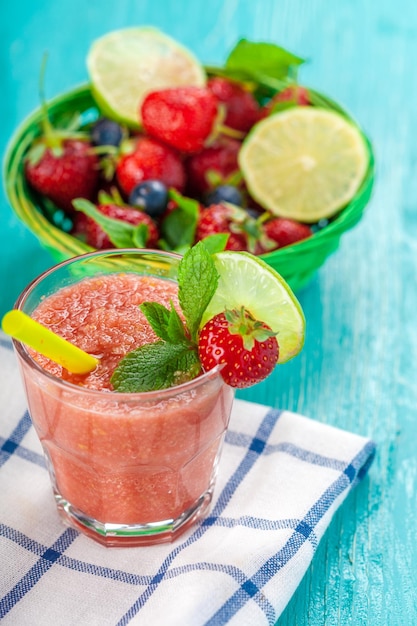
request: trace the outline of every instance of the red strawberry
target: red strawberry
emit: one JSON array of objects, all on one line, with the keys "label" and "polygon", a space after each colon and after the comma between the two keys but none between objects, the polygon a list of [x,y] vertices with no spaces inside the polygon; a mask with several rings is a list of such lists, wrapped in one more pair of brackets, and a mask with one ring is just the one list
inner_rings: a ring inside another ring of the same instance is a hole
[{"label": "red strawberry", "polygon": [[243,388],[251,386],[266,378],[272,371],[277,363],[279,354],[279,348],[275,333],[264,323],[256,320],[243,308],[239,311],[235,310],[231,311],[227,310],[223,313],[219,313],[206,323],[200,332],[198,344],[199,357],[203,368],[207,371],[218,365],[223,365],[221,374],[226,383],[233,387]]},{"label": "red strawberry", "polygon": [[190,195],[202,196],[207,191],[211,189],[213,185],[209,178],[213,175],[218,178],[217,184],[221,184],[230,176],[239,170],[237,156],[241,146],[240,142],[231,138],[219,137],[213,145],[204,149],[198,153],[189,157],[185,164],[188,180],[188,190]]},{"label": "red strawberry", "polygon": [[[215,204],[206,208],[201,211],[196,231],[196,241],[199,241],[210,235],[221,233],[229,233],[229,238],[225,249],[237,251],[244,251],[248,249],[246,235],[242,232],[236,232],[240,230],[239,222],[243,221],[246,215],[243,210],[221,204]],[[235,226],[235,233],[233,231]]]},{"label": "red strawberry", "polygon": [[[151,218],[145,213],[132,207],[125,205],[121,206],[116,204],[103,204],[97,205],[97,209],[103,214],[107,216],[133,225],[144,224],[148,227],[148,234],[146,246],[154,249],[157,245],[159,234],[157,227]],[[87,244],[97,249],[106,249],[115,247],[108,236],[98,224],[90,217],[82,213],[77,213],[74,226],[73,233],[84,236]]]},{"label": "red strawberry", "polygon": [[268,247],[265,251],[290,245],[304,239],[310,237],[313,233],[310,226],[287,218],[276,217],[266,222],[263,226],[263,233],[267,238],[269,240],[278,244],[274,247]]},{"label": "red strawberry", "polygon": [[258,119],[262,119],[273,113],[275,104],[276,105],[283,102],[292,102],[299,106],[306,106],[311,105],[308,91],[305,87],[297,85],[292,85],[287,87],[281,92],[272,97],[268,103],[260,109]]},{"label": "red strawberry", "polygon": [[310,105],[310,100],[308,91],[305,87],[298,85],[291,85],[286,88],[272,99],[276,102],[295,101],[297,105],[301,106],[305,106]]},{"label": "red strawberry", "polygon": [[48,126],[49,131],[36,142],[25,160],[25,175],[29,185],[39,193],[48,198],[58,207],[70,213],[74,213],[71,201],[79,196],[91,200],[95,194],[99,176],[98,157],[94,152],[91,144],[86,141],[74,138],[61,139],[58,132]]},{"label": "red strawberry", "polygon": [[140,137],[127,145],[130,150],[125,153],[126,145],[122,150],[122,155],[118,161],[116,168],[116,179],[123,193],[127,197],[136,185],[146,180],[158,180],[164,183],[168,187],[173,187],[181,192],[185,185],[186,176],[183,164],[180,157],[177,153],[167,146],[162,144],[154,139],[146,137]]},{"label": "red strawberry", "polygon": [[170,88],[152,92],[145,97],[141,107],[141,117],[144,129],[150,135],[185,153],[193,153],[202,149],[206,140],[212,132],[217,115],[218,105],[217,99],[208,88],[191,86],[187,87]]},{"label": "red strawberry", "polygon": [[252,93],[244,88],[241,84],[221,77],[214,77],[208,80],[207,86],[217,98],[226,108],[226,115],[223,123],[226,126],[242,132],[247,133],[258,119],[259,113],[259,106]]}]

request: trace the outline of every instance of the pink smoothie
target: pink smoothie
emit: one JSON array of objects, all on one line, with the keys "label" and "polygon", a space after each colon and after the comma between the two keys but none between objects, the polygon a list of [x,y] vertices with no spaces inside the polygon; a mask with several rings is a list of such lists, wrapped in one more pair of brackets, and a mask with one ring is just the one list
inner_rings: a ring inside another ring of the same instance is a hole
[{"label": "pink smoothie", "polygon": [[[191,508],[211,490],[220,448],[227,425],[233,399],[233,390],[225,385],[218,374],[207,374],[183,385],[168,390],[136,394],[123,394],[112,392],[110,377],[119,360],[129,351],[157,338],[137,305],[145,301],[159,302],[168,306],[171,300],[178,307],[176,282],[157,278],[124,273],[85,279],[46,298],[33,313],[33,317],[84,350],[100,358],[100,364],[94,372],[85,376],[74,376],[39,355],[31,353],[41,367],[42,371],[21,362],[32,419],[51,465],[55,492],[58,503],[102,524],[131,525],[145,525],[174,520]],[[42,370],[46,370],[54,376],[43,376]]]}]

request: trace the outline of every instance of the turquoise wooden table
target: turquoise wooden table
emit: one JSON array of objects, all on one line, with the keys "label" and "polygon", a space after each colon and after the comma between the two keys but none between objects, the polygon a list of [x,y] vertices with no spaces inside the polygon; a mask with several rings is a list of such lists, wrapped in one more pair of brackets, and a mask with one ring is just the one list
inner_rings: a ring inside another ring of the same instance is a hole
[{"label": "turquoise wooden table", "polygon": [[[373,141],[377,162],[377,181],[373,196],[361,224],[343,237],[341,246],[299,296],[307,318],[307,336],[303,354],[275,371],[269,380],[238,395],[242,398],[293,410],[313,418],[375,439],[378,447],[376,459],[368,477],[345,502],[319,546],[311,566],[279,621],[279,626],[363,625],[390,625],[417,624],[417,392],[417,184],[417,88],[415,65],[417,54],[417,3],[405,0],[360,1],[302,0],[213,0],[209,2],[182,0],[139,1],[83,0],[38,0],[34,3],[23,0],[0,8],[3,91],[0,100],[1,152],[17,124],[38,104],[38,73],[44,51],[50,52],[45,85],[48,98],[86,80],[85,56],[92,39],[110,30],[136,24],[152,24],[188,45],[205,63],[220,63],[239,38],[274,41],[310,60],[301,73],[302,81],[341,102],[357,118]],[[1,195],[1,314],[11,307],[20,290],[42,270],[52,265],[52,260],[15,216]]]}]

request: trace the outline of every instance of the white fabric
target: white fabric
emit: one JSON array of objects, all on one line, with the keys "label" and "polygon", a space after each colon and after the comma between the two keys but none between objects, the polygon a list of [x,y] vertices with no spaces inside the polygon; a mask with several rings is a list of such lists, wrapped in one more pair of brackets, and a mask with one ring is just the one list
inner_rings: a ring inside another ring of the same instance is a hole
[{"label": "white fabric", "polygon": [[314,552],[333,515],[351,489],[364,475],[374,456],[374,444],[367,439],[292,413],[241,401],[235,403],[222,457],[212,510],[207,519],[194,527],[174,543],[152,547],[108,549],[64,526],[58,516],[40,446],[26,410],[26,403],[10,341],[0,333],[0,392],[2,412],[0,424],[0,619],[4,625],[59,626],[77,625],[98,626],[133,624],[148,626],[189,626],[230,624],[234,626],[273,624],[282,612],[311,562]]}]

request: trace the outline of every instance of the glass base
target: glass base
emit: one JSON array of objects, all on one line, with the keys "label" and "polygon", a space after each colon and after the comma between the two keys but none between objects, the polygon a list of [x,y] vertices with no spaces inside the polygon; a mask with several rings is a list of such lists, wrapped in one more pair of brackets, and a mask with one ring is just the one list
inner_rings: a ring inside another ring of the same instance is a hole
[{"label": "glass base", "polygon": [[59,513],[64,523],[106,547],[130,547],[147,546],[172,542],[176,539],[194,524],[206,515],[212,499],[213,491],[211,488],[201,496],[192,507],[188,509],[177,518],[159,521],[154,523],[129,525],[100,522],[87,516],[74,507],[59,494],[55,492],[55,498]]}]

